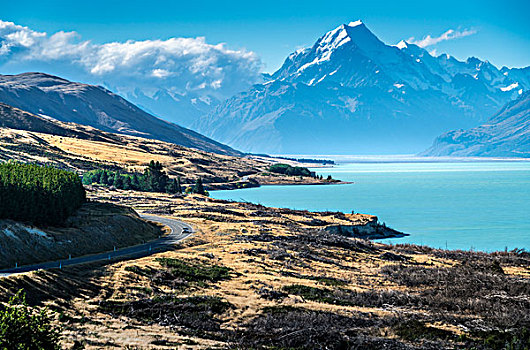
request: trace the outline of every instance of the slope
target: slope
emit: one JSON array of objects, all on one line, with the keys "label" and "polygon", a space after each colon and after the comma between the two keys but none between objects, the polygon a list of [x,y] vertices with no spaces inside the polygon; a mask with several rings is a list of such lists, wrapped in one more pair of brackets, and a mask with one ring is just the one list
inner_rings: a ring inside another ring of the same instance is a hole
[{"label": "slope", "polygon": [[478,127],[467,130],[455,130],[444,134],[436,138],[432,146],[421,154],[427,156],[469,156],[492,157],[530,157],[530,92],[525,92],[520,98],[507,104],[486,123]]},{"label": "slope", "polygon": [[35,114],[48,116],[58,120],[92,126],[105,131],[138,136],[165,141],[192,148],[223,154],[238,155],[242,153],[195,132],[157,118],[149,114],[117,95],[101,87],[73,82],[57,77],[41,73],[25,73],[17,75],[0,75],[0,101],[10,105]]}]

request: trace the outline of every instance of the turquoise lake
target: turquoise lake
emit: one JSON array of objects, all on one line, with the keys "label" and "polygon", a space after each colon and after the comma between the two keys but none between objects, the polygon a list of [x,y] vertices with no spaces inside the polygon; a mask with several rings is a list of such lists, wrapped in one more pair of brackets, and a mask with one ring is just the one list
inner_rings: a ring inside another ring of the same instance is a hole
[{"label": "turquoise lake", "polygon": [[404,238],[385,240],[390,243],[413,243],[439,248],[491,251],[518,248],[530,249],[530,162],[516,162],[490,161],[492,162],[396,163],[353,163],[338,165],[332,168],[312,169],[325,176],[331,175],[335,178],[355,183],[339,185],[264,186],[257,188],[227,191],[215,191],[210,194],[215,198],[258,203],[268,206],[325,211],[357,212],[377,215],[380,221],[395,229],[411,235]]}]

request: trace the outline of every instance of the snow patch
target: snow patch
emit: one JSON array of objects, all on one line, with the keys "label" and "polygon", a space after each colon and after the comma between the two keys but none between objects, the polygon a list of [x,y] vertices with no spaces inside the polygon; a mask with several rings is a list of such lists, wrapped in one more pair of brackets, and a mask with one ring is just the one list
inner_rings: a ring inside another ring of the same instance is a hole
[{"label": "snow patch", "polygon": [[364,23],[360,20],[356,20],[358,21],[353,21],[348,24],[349,27],[355,27],[363,24]]},{"label": "snow patch", "polygon": [[397,44],[394,46],[398,48],[400,49],[403,49],[408,47],[407,43],[403,40],[402,40]]},{"label": "snow patch", "polygon": [[404,85],[405,84],[395,83],[394,82],[393,86],[399,89],[403,87]]},{"label": "snow patch", "polygon": [[199,99],[200,100],[206,104],[209,105],[211,105],[212,101],[210,97],[206,96],[200,96]]},{"label": "snow patch", "polygon": [[342,98],[343,97],[339,98],[344,102],[345,106],[351,113],[355,113],[356,112],[356,108],[358,104],[358,101],[355,99],[350,97],[346,97]]},{"label": "snow patch", "polygon": [[4,233],[7,237],[9,237],[14,239],[18,239],[18,238],[9,228],[6,228],[0,232]]},{"label": "snow patch", "polygon": [[325,34],[318,42],[318,46],[316,49],[316,57],[310,62],[305,64],[298,69],[297,74],[303,71],[309,67],[330,60],[332,53],[338,48],[347,43],[351,41],[351,39],[348,34],[346,30],[344,25],[341,26]]},{"label": "snow patch", "polygon": [[325,79],[327,75],[327,74],[323,76],[316,82],[319,83]]},{"label": "snow patch", "polygon": [[51,116],[40,113],[41,114],[37,114],[41,117],[48,120],[57,121],[57,119],[52,117]]},{"label": "snow patch", "polygon": [[520,89],[518,92],[519,96],[520,95],[523,93],[523,89]]},{"label": "snow patch", "polygon": [[514,89],[518,87],[519,86],[518,82],[514,83],[513,83],[506,87],[501,87],[500,90],[504,92],[513,90]]},{"label": "snow patch", "polygon": [[45,238],[49,238],[47,234],[44,232],[38,229],[34,228],[28,228],[26,227],[25,229],[28,233],[39,236]]}]

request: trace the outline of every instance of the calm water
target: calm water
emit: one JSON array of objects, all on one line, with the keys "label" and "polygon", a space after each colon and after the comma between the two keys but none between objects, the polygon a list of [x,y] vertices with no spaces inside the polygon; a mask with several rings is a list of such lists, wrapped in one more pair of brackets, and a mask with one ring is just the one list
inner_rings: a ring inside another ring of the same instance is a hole
[{"label": "calm water", "polygon": [[348,212],[352,211],[377,215],[380,221],[395,229],[411,234],[407,237],[388,240],[392,243],[412,243],[452,249],[470,249],[490,251],[518,248],[530,249],[530,162],[472,162],[468,163],[412,163],[344,164],[330,169],[313,169],[326,177],[329,173],[335,178],[356,183],[345,185],[301,186],[266,186],[258,188],[228,191],[215,191],[210,194],[215,198],[254,202],[269,206],[322,211],[328,210]]}]

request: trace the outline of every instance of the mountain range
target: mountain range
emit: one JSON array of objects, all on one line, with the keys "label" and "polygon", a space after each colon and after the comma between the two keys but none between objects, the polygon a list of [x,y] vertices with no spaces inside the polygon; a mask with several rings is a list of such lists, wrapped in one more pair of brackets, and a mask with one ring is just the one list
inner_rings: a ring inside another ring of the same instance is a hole
[{"label": "mountain range", "polygon": [[210,152],[229,155],[242,155],[240,152],[204,136],[196,132],[158,118],[148,113],[116,94],[100,86],[72,82],[62,78],[42,73],[25,73],[17,75],[0,75],[0,102],[40,116],[51,118],[65,122],[70,122],[94,127],[104,131],[155,139]]},{"label": "mountain range", "polygon": [[194,123],[192,128],[212,138],[242,151],[256,152],[304,154],[326,154],[334,153],[353,154],[416,153],[427,147],[436,136],[453,129],[476,127],[508,102],[530,88],[530,67],[520,69],[498,68],[488,62],[472,57],[463,62],[445,54],[435,57],[421,47],[403,41],[394,46],[383,43],[360,21],[342,25],[320,37],[313,46],[298,50],[288,56],[281,68],[273,74],[267,82],[257,85],[224,101]]},{"label": "mountain range", "polygon": [[421,154],[427,156],[454,156],[465,157],[469,156],[490,157],[530,157],[530,91],[524,93],[517,99],[508,103],[497,113],[484,124],[480,126],[467,130],[456,130],[448,132],[436,138],[432,146]]}]

